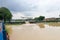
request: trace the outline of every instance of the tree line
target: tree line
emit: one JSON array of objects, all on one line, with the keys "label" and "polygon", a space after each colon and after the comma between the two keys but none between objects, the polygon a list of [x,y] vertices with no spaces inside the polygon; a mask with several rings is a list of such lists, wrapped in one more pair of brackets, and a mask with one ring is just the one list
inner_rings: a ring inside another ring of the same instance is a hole
[{"label": "tree line", "polygon": [[33,19],[37,21],[35,22],[39,22],[44,20],[45,18],[45,16],[38,16],[40,17],[36,17]]}]

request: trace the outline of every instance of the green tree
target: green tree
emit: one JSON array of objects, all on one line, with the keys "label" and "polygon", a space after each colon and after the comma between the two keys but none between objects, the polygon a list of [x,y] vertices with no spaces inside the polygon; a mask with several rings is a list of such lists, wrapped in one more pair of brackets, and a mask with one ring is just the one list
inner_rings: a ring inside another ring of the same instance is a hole
[{"label": "green tree", "polygon": [[3,20],[3,17],[1,13],[0,16],[0,20]]},{"label": "green tree", "polygon": [[40,17],[36,17],[35,20],[39,22],[40,21],[44,20],[45,17],[43,16],[38,16]]},{"label": "green tree", "polygon": [[0,19],[4,18],[4,21],[9,21],[9,23],[12,18],[12,15],[9,9],[5,8],[6,7],[1,7],[0,10]]},{"label": "green tree", "polygon": [[44,20],[45,17],[44,16],[40,16],[39,15],[38,20]]}]

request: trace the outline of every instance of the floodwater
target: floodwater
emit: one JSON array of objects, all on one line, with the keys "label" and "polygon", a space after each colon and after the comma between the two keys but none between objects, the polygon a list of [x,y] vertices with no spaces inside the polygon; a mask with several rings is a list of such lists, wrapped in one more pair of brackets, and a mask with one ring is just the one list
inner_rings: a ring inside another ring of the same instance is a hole
[{"label": "floodwater", "polygon": [[60,40],[60,27],[54,27],[46,25],[45,24],[45,28],[40,28],[38,25],[34,24],[22,24],[24,25],[13,26],[15,25],[11,26],[13,31],[12,30],[12,34],[10,36],[10,40]]}]

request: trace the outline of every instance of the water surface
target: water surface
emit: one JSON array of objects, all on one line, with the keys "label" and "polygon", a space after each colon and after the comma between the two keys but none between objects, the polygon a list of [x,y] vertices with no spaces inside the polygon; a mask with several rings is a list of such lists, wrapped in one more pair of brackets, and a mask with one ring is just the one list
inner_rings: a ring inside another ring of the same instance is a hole
[{"label": "water surface", "polygon": [[45,24],[45,28],[40,28],[38,25],[34,24],[22,24],[24,25],[14,26],[15,25],[12,26],[13,32],[10,38],[12,40],[60,40],[60,27],[54,27],[46,25]]}]

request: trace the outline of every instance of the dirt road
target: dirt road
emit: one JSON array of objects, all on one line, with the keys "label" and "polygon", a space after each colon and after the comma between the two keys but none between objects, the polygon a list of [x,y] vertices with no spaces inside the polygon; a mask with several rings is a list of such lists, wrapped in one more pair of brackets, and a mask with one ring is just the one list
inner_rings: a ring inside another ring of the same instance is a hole
[{"label": "dirt road", "polygon": [[41,29],[40,27],[35,24],[24,24],[22,25],[16,26],[12,26],[13,32],[11,36],[10,35],[10,40],[60,40],[60,29],[55,30],[57,29],[48,29],[44,28],[46,29]]}]

